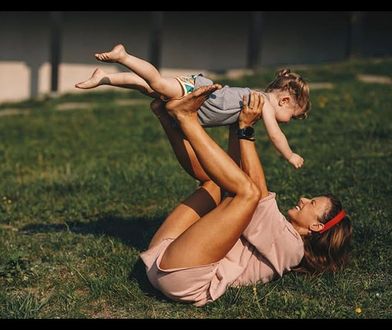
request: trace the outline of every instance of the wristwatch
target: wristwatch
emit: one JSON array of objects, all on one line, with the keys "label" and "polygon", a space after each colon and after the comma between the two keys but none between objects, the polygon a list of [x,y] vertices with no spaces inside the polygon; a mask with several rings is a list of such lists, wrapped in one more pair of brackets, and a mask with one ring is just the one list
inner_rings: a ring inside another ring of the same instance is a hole
[{"label": "wristwatch", "polygon": [[250,126],[243,128],[239,128],[237,131],[237,137],[240,139],[246,139],[251,141],[255,141],[254,134],[254,128]]}]

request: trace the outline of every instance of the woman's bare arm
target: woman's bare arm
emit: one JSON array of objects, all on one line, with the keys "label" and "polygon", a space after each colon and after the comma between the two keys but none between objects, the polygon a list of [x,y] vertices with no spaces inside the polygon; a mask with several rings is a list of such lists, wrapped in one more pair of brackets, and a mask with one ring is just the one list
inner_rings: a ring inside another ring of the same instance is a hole
[{"label": "woman's bare arm", "polygon": [[[239,140],[242,169],[258,187],[261,193],[261,198],[268,196],[268,190],[264,173],[263,168],[255,147],[255,142],[244,139]],[[264,101],[262,96],[258,93],[252,92],[250,96],[249,107],[246,98],[244,98],[243,103],[244,105],[239,118],[239,128],[245,128],[243,127],[253,126],[255,122],[261,118]]]},{"label": "woman's bare arm", "polygon": [[241,139],[240,141],[241,157],[242,169],[251,179],[257,186],[261,193],[261,198],[268,196],[268,190],[265,177],[264,171],[257,153],[254,142],[247,140]]},{"label": "woman's bare arm", "polygon": [[229,133],[228,152],[229,156],[234,160],[237,165],[241,168],[241,157],[239,141],[237,135],[238,126],[238,122],[237,122],[229,126]]}]

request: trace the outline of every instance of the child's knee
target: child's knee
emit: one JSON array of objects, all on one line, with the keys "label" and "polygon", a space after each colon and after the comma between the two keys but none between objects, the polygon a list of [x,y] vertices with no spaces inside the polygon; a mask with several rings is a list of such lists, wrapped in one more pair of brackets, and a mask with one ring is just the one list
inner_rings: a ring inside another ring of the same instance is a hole
[{"label": "child's knee", "polygon": [[150,85],[152,89],[158,93],[164,93],[166,88],[167,84],[164,79],[160,78],[162,79],[157,79],[153,81],[150,82]]}]

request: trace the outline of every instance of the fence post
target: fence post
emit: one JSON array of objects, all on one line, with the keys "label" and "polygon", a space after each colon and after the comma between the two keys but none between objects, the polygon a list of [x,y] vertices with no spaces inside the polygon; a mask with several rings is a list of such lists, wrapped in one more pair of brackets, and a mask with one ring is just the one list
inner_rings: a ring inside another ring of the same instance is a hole
[{"label": "fence post", "polygon": [[360,11],[350,12],[349,21],[350,25],[349,29],[348,44],[348,58],[356,58],[362,56],[362,40],[364,27],[364,23],[365,13]]},{"label": "fence post", "polygon": [[250,18],[248,40],[247,68],[252,69],[258,69],[261,63],[261,56],[262,34],[263,12],[260,11],[250,12],[251,17]]},{"label": "fence post", "polygon": [[51,74],[51,94],[56,94],[58,91],[59,66],[61,59],[61,50],[62,28],[62,12],[58,11],[50,12],[50,52]]},{"label": "fence post", "polygon": [[163,21],[163,11],[155,11],[151,13],[151,29],[150,36],[149,55],[149,59],[151,64],[152,64],[159,70],[161,63],[161,45],[162,41]]}]

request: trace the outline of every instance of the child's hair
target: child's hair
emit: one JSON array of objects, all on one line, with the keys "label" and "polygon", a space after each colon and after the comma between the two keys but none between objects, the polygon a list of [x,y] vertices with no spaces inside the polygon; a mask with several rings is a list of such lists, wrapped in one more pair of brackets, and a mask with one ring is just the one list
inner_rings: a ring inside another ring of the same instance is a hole
[{"label": "child's hair", "polygon": [[[348,262],[351,249],[352,227],[350,219],[346,216],[342,221],[328,230],[321,234],[316,232],[304,238],[304,256],[299,265],[293,270],[306,273],[336,272],[344,267]],[[333,194],[326,194],[322,196],[328,197],[331,203],[331,208],[324,214],[323,218],[318,220],[322,223],[326,223],[335,216],[343,209],[341,203]]]},{"label": "child's hair", "polygon": [[265,92],[270,92],[274,90],[287,91],[294,96],[295,100],[300,107],[303,111],[299,116],[293,117],[296,119],[305,119],[307,116],[311,106],[309,92],[309,86],[305,81],[300,75],[290,71],[290,69],[283,69],[278,71],[274,80],[265,88]]}]

